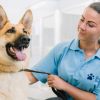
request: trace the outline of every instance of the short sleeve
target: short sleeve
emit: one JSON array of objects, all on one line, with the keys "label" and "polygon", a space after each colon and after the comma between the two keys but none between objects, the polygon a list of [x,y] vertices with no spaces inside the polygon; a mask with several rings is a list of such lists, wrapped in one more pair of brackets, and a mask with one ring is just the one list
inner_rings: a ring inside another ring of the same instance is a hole
[{"label": "short sleeve", "polygon": [[[58,73],[58,66],[61,61],[63,56],[66,51],[67,53],[69,46],[70,48],[70,44],[74,41],[73,40],[69,41],[60,43],[56,46],[49,52],[47,56],[46,56],[38,63],[34,66],[32,68],[33,70],[46,72],[57,75]],[[46,74],[32,73],[36,78],[44,83],[47,81],[47,75]]]},{"label": "short sleeve", "polygon": [[[60,44],[59,44],[52,49],[48,54],[48,56],[47,54],[44,58],[43,57],[41,61],[40,59],[40,62],[36,64],[36,65],[32,67],[33,70],[46,72],[51,73],[56,75],[57,73],[57,65],[59,61],[62,51],[63,53],[62,48],[63,50],[62,46],[63,46],[61,42]],[[47,81],[47,75],[46,74],[32,73],[36,78],[44,83]]]}]

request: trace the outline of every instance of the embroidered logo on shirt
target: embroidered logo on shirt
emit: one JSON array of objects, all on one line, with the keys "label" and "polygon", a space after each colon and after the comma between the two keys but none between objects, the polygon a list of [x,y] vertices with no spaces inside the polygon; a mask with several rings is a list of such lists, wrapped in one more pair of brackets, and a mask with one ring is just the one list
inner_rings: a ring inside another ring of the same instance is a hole
[{"label": "embroidered logo on shirt", "polygon": [[94,78],[94,76],[91,72],[89,75],[88,73],[87,79],[89,80],[93,80]]}]

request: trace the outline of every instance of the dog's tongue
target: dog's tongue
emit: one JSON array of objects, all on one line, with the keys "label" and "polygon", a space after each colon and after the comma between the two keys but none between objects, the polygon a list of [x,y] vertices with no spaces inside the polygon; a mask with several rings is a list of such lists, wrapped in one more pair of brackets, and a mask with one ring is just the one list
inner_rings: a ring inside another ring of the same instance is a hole
[{"label": "dog's tongue", "polygon": [[23,52],[16,50],[15,49],[16,57],[19,61],[24,61],[26,57],[26,56]]}]

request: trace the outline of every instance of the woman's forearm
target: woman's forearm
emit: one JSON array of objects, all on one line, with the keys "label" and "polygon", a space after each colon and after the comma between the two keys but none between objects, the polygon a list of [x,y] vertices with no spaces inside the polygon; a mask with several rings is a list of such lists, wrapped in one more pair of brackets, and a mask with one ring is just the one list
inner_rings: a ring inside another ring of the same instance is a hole
[{"label": "woman's forearm", "polygon": [[26,76],[28,77],[29,83],[30,84],[32,84],[38,81],[32,74],[31,72],[25,72]]},{"label": "woman's forearm", "polygon": [[68,93],[68,94],[74,98],[74,100],[96,100],[96,96],[93,94],[79,89],[73,86],[66,82],[64,83],[65,85],[63,89],[64,91]]}]

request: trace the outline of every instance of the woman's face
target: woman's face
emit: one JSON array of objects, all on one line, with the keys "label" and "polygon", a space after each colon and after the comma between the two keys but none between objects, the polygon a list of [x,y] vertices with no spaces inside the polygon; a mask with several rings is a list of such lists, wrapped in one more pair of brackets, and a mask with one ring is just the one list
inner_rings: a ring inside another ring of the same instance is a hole
[{"label": "woman's face", "polygon": [[91,8],[88,7],[88,9],[87,7],[83,13],[83,15],[82,15],[78,25],[78,32],[79,32],[78,36],[80,40],[87,41],[97,41],[100,36],[100,14],[96,12],[96,11]]}]

